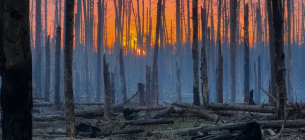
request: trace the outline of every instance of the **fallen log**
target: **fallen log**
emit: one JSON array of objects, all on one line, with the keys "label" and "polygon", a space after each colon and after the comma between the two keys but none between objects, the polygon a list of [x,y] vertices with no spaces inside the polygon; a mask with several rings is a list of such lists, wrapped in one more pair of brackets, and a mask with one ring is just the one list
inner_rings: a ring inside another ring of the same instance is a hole
[{"label": "fallen log", "polygon": [[155,113],[151,115],[149,115],[151,116],[147,118],[152,119],[157,119],[164,116],[169,114],[172,113],[182,113],[183,111],[183,109],[181,108],[175,108],[172,106],[170,107],[169,107],[165,109]]},{"label": "fallen log", "polygon": [[[207,127],[205,127],[199,130],[199,131],[203,133],[208,133],[209,131],[213,131],[230,130],[240,130],[244,129],[244,128],[248,122],[239,122],[237,123],[232,123],[216,125],[212,125]],[[274,120],[270,121],[257,121],[258,124],[264,128],[273,128],[271,129],[281,128],[284,120]],[[302,119],[298,120],[286,120],[284,125],[286,129],[287,128],[298,128],[305,127],[305,119]]]},{"label": "fallen log", "polygon": [[142,119],[140,120],[126,121],[125,124],[130,125],[151,125],[166,124],[172,124],[175,122],[171,120],[161,119]]},{"label": "fallen log", "polygon": [[78,132],[78,135],[84,137],[89,137],[94,138],[104,136],[104,137],[112,135],[127,134],[141,133],[145,131],[144,129],[133,129],[129,130],[124,130],[112,131],[96,132]]},{"label": "fallen log", "polygon": [[155,134],[170,135],[174,135],[172,134],[176,135],[180,135],[182,136],[186,135],[189,135],[189,132],[192,131],[198,131],[204,127],[205,126],[198,126],[200,127],[189,128],[185,128],[172,130],[158,131],[154,131],[151,133]]},{"label": "fallen log", "polygon": [[276,108],[268,106],[252,105],[245,105],[229,104],[216,103],[212,103],[208,105],[208,108],[214,110],[226,110],[243,111],[255,112],[266,113],[274,113],[276,112]]},{"label": "fallen log", "polygon": [[204,119],[211,121],[216,121],[218,117],[216,114],[205,112],[207,111],[202,110],[190,109],[187,108],[185,109],[195,114]]},{"label": "fallen log", "polygon": [[97,105],[100,106],[105,104],[102,102],[77,102],[73,104],[78,105]]},{"label": "fallen log", "polygon": [[178,101],[172,103],[172,105],[178,106],[183,108],[196,109],[204,109],[204,107],[200,106],[187,103],[177,102]]},{"label": "fallen log", "polygon": [[139,110],[140,109],[142,111],[147,111],[162,110],[167,108],[170,106],[144,106],[134,107],[130,107],[126,106],[126,107],[124,105],[124,109],[125,108],[131,108],[135,110]]}]

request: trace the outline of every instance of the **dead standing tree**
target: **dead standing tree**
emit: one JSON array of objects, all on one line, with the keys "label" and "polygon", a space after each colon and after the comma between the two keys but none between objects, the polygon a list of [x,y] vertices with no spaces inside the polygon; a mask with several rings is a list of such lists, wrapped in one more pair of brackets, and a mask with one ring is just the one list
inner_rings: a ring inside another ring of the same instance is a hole
[{"label": "dead standing tree", "polygon": [[207,67],[207,63],[206,46],[206,35],[205,31],[206,27],[206,11],[205,7],[203,8],[201,8],[202,26],[202,40],[201,57],[201,66],[200,71],[201,69],[201,74],[202,84],[201,82],[202,90],[202,94],[204,107],[207,108],[209,103],[209,86],[208,82]]},{"label": "dead standing tree", "polygon": [[284,52],[283,27],[283,8],[282,1],[280,0],[273,0],[272,2],[273,16],[274,40],[275,52],[274,56],[275,64],[276,79],[277,89],[277,119],[283,120],[286,119],[287,115],[286,108],[287,110],[287,92],[286,88],[285,71],[286,71],[285,66],[285,56]]},{"label": "dead standing tree", "polygon": [[230,59],[231,71],[230,70],[231,76],[231,83],[230,81],[231,86],[230,90],[231,96],[231,101],[234,102],[235,102],[236,98],[236,80],[235,76],[236,56],[236,24],[237,18],[236,14],[237,6],[237,0],[230,0],[230,50],[231,55]]},{"label": "dead standing tree", "polygon": [[293,103],[293,77],[292,70],[293,72],[292,67],[292,58],[291,41],[291,1],[288,0],[287,3],[287,11],[288,15],[287,19],[288,29],[288,69],[287,73],[288,71],[288,77],[287,75],[288,81],[288,86],[287,84],[288,91],[288,95],[289,99],[288,97],[290,103]]},{"label": "dead standing tree", "polygon": [[175,48],[176,54],[176,84],[177,100],[179,102],[181,102],[181,95],[180,78],[180,51],[181,45],[180,28],[180,0],[176,0],[176,50]]},{"label": "dead standing tree", "polygon": [[103,69],[104,73],[103,71],[104,79],[104,85],[105,89],[104,87],[105,92],[104,99],[105,104],[104,111],[104,117],[106,120],[110,120],[111,119],[110,112],[110,96],[111,92],[110,79],[110,73],[108,71],[109,63],[106,63],[106,56],[104,53],[103,60]]},{"label": "dead standing tree", "polygon": [[[30,34],[29,11],[29,0],[1,0],[0,5],[0,73],[2,78],[1,91],[1,98],[2,118],[1,122],[2,130],[2,139],[10,140],[25,139],[32,139],[32,115],[31,111],[33,106],[32,97],[32,59],[30,43]],[[6,6],[9,9],[5,9]]]},{"label": "dead standing tree", "polygon": [[250,87],[249,78],[249,64],[250,66],[249,59],[249,55],[250,57],[249,50],[249,21],[248,17],[249,13],[249,9],[248,4],[245,4],[244,9],[244,47],[245,45],[244,52],[244,84],[244,102],[248,102],[249,100],[249,89],[250,91],[249,85]]},{"label": "dead standing tree", "polygon": [[198,73],[199,68],[198,51],[198,9],[198,0],[193,0],[192,5],[193,17],[193,45],[192,49],[193,63],[193,74],[194,78],[193,93],[193,104],[196,105],[200,105],[199,88],[199,77]]},{"label": "dead standing tree", "polygon": [[69,137],[74,137],[75,135],[75,118],[74,107],[73,86],[73,82],[72,84],[73,78],[72,70],[73,58],[73,39],[74,35],[73,35],[74,15],[74,0],[66,0],[65,7],[66,12],[65,21],[65,38],[64,59],[64,87],[65,99],[66,129],[66,135]]},{"label": "dead standing tree", "polygon": [[217,75],[217,83],[216,81],[217,89],[217,94],[216,92],[217,98],[217,102],[219,103],[223,103],[223,60],[221,44],[221,38],[220,40],[221,36],[220,32],[221,28],[220,30],[221,24],[221,1],[223,0],[219,0],[218,14],[218,18],[217,33],[218,52],[218,58]]},{"label": "dead standing tree", "polygon": [[162,0],[158,0],[157,7],[157,17],[156,30],[156,34],[154,50],[153,63],[152,80],[152,94],[154,94],[154,105],[158,105],[158,54],[159,46],[158,42],[160,33],[161,19],[161,6]]},{"label": "dead standing tree", "polygon": [[50,50],[51,52],[50,47],[50,37],[48,34],[47,39],[45,51],[45,57],[46,55],[45,62],[45,88],[44,99],[46,102],[50,102]]},{"label": "dead standing tree", "polygon": [[35,78],[34,87],[35,91],[34,95],[39,98],[41,98],[41,87],[41,76],[42,78],[41,69],[42,54],[41,39],[41,4],[41,0],[36,0],[36,17],[35,22],[36,20],[35,35],[35,56],[36,54],[35,61]]},{"label": "dead standing tree", "polygon": [[55,70],[54,83],[55,81],[54,86],[54,103],[56,107],[59,107],[60,103],[60,54],[61,44],[60,46],[61,42],[61,28],[59,25],[56,29],[56,37],[55,54]]}]

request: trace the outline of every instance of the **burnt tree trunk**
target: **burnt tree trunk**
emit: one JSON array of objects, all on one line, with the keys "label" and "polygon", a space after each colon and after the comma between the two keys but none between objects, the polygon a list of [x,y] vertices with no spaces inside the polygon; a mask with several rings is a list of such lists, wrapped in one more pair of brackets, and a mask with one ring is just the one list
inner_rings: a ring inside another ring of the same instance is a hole
[{"label": "burnt tree trunk", "polygon": [[203,104],[206,109],[209,103],[209,87],[208,80],[207,67],[207,63],[206,46],[206,35],[205,31],[206,25],[206,10],[204,7],[202,10],[201,8],[202,18],[202,40],[201,57],[201,69],[200,67],[201,73],[201,78],[202,82],[201,84],[202,90]]},{"label": "burnt tree trunk", "polygon": [[218,11],[218,17],[217,34],[218,51],[218,58],[217,75],[217,83],[216,81],[217,89],[217,94],[216,92],[217,98],[217,102],[219,103],[223,103],[223,60],[221,44],[221,38],[220,40],[221,36],[220,32],[221,28],[220,30],[221,24],[221,1],[223,0],[219,0]]},{"label": "burnt tree trunk", "polygon": [[101,57],[104,51],[103,50],[103,44],[104,22],[104,0],[98,0],[98,30],[97,35],[98,33],[97,46],[97,83],[96,98],[96,102],[100,102],[101,94],[101,84],[102,70],[101,65],[102,62]]},{"label": "burnt tree trunk", "polygon": [[104,53],[103,61],[103,65],[104,73],[103,71],[104,77],[104,86],[105,91],[104,100],[105,104],[104,111],[104,117],[106,120],[110,120],[111,119],[110,112],[110,96],[111,92],[110,79],[110,75],[108,71],[109,63],[106,63],[106,56]]},{"label": "burnt tree trunk", "polygon": [[[33,106],[32,97],[32,59],[30,43],[30,34],[29,11],[29,0],[1,0],[0,5],[0,72],[2,80],[1,89],[1,113],[2,139],[7,140],[32,139],[32,115],[31,111]],[[9,7],[9,9],[5,9],[5,7]]]},{"label": "burnt tree trunk", "polygon": [[289,103],[293,103],[293,82],[292,65],[292,58],[291,41],[291,2],[288,0],[287,3],[287,11],[288,15],[287,19],[288,29],[288,77],[287,75],[288,81],[288,87],[287,85],[288,91]]},{"label": "burnt tree trunk", "polygon": [[35,25],[36,23],[35,32],[35,56],[36,54],[35,61],[35,71],[34,93],[35,91],[34,95],[39,98],[43,95],[41,93],[42,91],[41,83],[41,79],[42,75],[41,72],[42,66],[41,68],[42,55],[41,38],[41,29],[42,31],[41,22],[41,0],[36,0],[36,14]]},{"label": "burnt tree trunk", "polygon": [[120,65],[120,73],[121,77],[122,81],[121,79],[122,88],[123,98],[123,102],[126,102],[127,101],[127,97],[126,84],[125,76],[124,63],[123,56],[123,52],[122,48],[120,48],[119,59],[120,63],[119,61]]},{"label": "burnt tree trunk", "polygon": [[249,100],[249,89],[250,91],[249,85],[250,87],[249,72],[250,72],[249,65],[250,65],[249,60],[250,53],[249,52],[249,21],[248,17],[249,13],[249,9],[248,4],[245,4],[244,13],[244,47],[245,45],[244,52],[244,102],[248,102]]},{"label": "burnt tree trunk", "polygon": [[147,106],[149,104],[151,104],[151,95],[150,88],[151,84],[150,83],[151,79],[150,74],[151,76],[151,67],[147,66],[146,67],[146,95],[145,93],[146,97],[146,100],[145,98]]},{"label": "burnt tree trunk", "polygon": [[176,0],[176,50],[175,48],[176,54],[176,87],[177,97],[177,101],[181,102],[181,95],[180,78],[180,51],[181,45],[180,28],[180,0]]},{"label": "burnt tree trunk", "polygon": [[114,81],[115,77],[114,79],[114,73],[109,74],[111,75],[111,104],[115,104],[115,98],[116,100],[115,93],[115,79]]},{"label": "burnt tree trunk", "polygon": [[193,65],[193,75],[194,79],[193,84],[193,104],[196,105],[200,105],[199,88],[199,77],[198,72],[199,68],[198,51],[198,9],[198,0],[193,0],[192,5],[193,17],[192,15],[193,21],[193,45],[192,49]]},{"label": "burnt tree trunk", "polygon": [[257,64],[255,60],[254,60],[253,64],[254,62],[253,72],[254,70],[254,90],[255,98],[254,99],[257,104],[258,100],[257,102],[258,91],[259,89],[258,88],[258,75]]},{"label": "burnt tree trunk", "polygon": [[237,5],[237,0],[230,0],[230,51],[231,55],[230,60],[231,72],[230,70],[231,76],[231,83],[230,81],[231,86],[230,90],[231,96],[231,102],[235,102],[236,98],[236,79],[235,75],[236,57],[236,23],[237,19],[236,15]]},{"label": "burnt tree trunk", "polygon": [[75,118],[74,107],[73,86],[73,75],[72,71],[73,59],[73,41],[74,33],[73,35],[74,15],[74,0],[66,0],[65,3],[66,16],[65,17],[65,38],[64,59],[64,87],[65,99],[66,129],[66,135],[69,137],[74,137],[75,135]]},{"label": "burnt tree trunk", "polygon": [[144,84],[142,83],[138,83],[138,87],[139,97],[139,104],[141,105],[145,105],[144,91]]},{"label": "burnt tree trunk", "polygon": [[60,101],[60,58],[61,42],[61,28],[59,25],[56,30],[56,38],[55,55],[55,74],[54,79],[55,77],[54,83],[55,81],[54,86],[54,102],[56,107],[59,107]]},{"label": "burnt tree trunk", "polygon": [[[268,17],[269,35],[269,39],[270,57],[270,63],[271,75],[271,79],[270,84],[271,82],[270,89],[270,93],[271,93],[273,97],[277,98],[277,90],[276,79],[275,62],[275,54],[274,37],[273,19],[272,8],[272,0],[267,0],[267,5]],[[273,106],[275,106],[277,105],[272,103],[276,102],[271,100],[273,99],[269,99],[269,102],[273,104]]]},{"label": "burnt tree trunk", "polygon": [[44,99],[46,102],[50,102],[50,50],[51,52],[50,47],[50,36],[48,35],[46,43],[45,54],[46,58],[45,59],[45,88]]},{"label": "burnt tree trunk", "polygon": [[256,103],[259,104],[260,104],[261,96],[261,90],[259,90],[259,86],[261,86],[261,64],[262,66],[261,59],[261,55],[259,55],[258,60],[257,72],[258,76],[257,90]]},{"label": "burnt tree trunk", "polygon": [[161,19],[161,6],[162,0],[158,0],[157,7],[157,19],[156,30],[156,34],[154,50],[153,63],[152,80],[152,95],[153,93],[155,98],[153,99],[154,103],[154,105],[158,105],[158,62],[158,52],[159,47],[158,42],[160,33]]},{"label": "burnt tree trunk", "polygon": [[273,0],[272,6],[273,10],[273,19],[274,37],[275,55],[274,53],[275,67],[276,76],[277,92],[277,119],[281,119],[282,120],[286,119],[287,115],[286,108],[287,110],[287,95],[286,86],[285,73],[286,75],[285,63],[284,44],[283,35],[283,21],[284,23],[283,16],[283,8],[282,1],[280,0]]}]

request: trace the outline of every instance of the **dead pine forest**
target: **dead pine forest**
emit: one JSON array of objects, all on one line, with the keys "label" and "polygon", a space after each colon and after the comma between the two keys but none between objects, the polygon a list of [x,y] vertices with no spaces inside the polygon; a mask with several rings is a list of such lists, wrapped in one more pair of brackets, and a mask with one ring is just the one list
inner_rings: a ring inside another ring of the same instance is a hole
[{"label": "dead pine forest", "polygon": [[300,0],[0,0],[0,95],[1,109],[0,140],[70,140],[74,139],[149,140],[300,140],[305,138],[305,0]]}]

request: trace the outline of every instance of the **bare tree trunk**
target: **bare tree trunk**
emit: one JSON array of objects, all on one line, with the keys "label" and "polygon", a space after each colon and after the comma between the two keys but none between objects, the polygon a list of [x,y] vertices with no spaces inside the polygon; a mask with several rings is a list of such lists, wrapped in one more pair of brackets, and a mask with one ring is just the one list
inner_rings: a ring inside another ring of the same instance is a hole
[{"label": "bare tree trunk", "polygon": [[217,75],[217,83],[216,81],[217,89],[217,94],[216,92],[217,98],[217,102],[219,103],[223,103],[223,60],[221,44],[221,38],[220,40],[221,36],[220,32],[221,28],[220,30],[221,24],[221,1],[223,0],[219,0],[218,9],[218,17],[217,34],[218,51],[218,58]]},{"label": "bare tree trunk", "polygon": [[250,53],[249,52],[249,21],[248,17],[249,13],[249,9],[248,4],[245,4],[244,11],[244,47],[245,45],[244,52],[244,84],[244,102],[248,102],[249,100],[249,92],[250,90],[249,85],[250,87],[249,72],[250,72],[249,65],[250,65],[249,60]]},{"label": "bare tree trunk", "polygon": [[50,47],[50,36],[48,35],[46,44],[45,53],[46,53],[45,56],[46,56],[45,61],[45,88],[44,99],[46,102],[50,102],[50,50],[51,52]]},{"label": "bare tree trunk", "polygon": [[187,40],[187,45],[190,45],[187,47],[190,47],[191,43],[191,30],[190,15],[191,15],[190,12],[190,3],[189,5],[190,1],[189,3],[190,0],[187,0],[187,25],[188,29]]},{"label": "bare tree trunk", "polygon": [[180,50],[181,46],[180,25],[180,0],[176,0],[176,50],[175,48],[176,54],[176,84],[177,100],[179,102],[181,102],[181,95],[180,78]]},{"label": "bare tree trunk", "polygon": [[66,9],[65,24],[65,38],[64,59],[64,89],[65,97],[66,127],[66,135],[69,137],[74,137],[75,135],[75,120],[74,105],[73,88],[72,84],[73,78],[72,70],[73,60],[73,41],[74,33],[73,35],[74,15],[74,0],[65,0],[65,11]]},{"label": "bare tree trunk", "polygon": [[120,64],[120,73],[121,77],[122,81],[121,79],[122,88],[123,98],[123,102],[126,102],[127,100],[127,94],[126,87],[125,72],[124,66],[123,53],[122,48],[120,48],[119,58]]},{"label": "bare tree trunk", "polygon": [[60,101],[60,58],[61,42],[61,28],[59,25],[56,30],[56,38],[55,55],[55,74],[54,78],[55,76],[54,83],[55,81],[54,86],[54,102],[56,107],[59,107]]},{"label": "bare tree trunk", "polygon": [[111,104],[115,104],[115,98],[116,100],[115,93],[115,79],[114,81],[115,77],[114,79],[114,73],[109,74],[112,76],[110,76],[111,78],[111,83],[110,81],[111,85],[110,83],[111,87]]},{"label": "bare tree trunk", "polygon": [[101,94],[101,84],[102,70],[101,65],[102,62],[101,57],[103,52],[103,42],[104,24],[104,0],[98,0],[98,30],[97,35],[98,33],[97,46],[97,83],[97,88],[96,92],[97,92],[96,98],[96,102],[100,102]]},{"label": "bare tree trunk", "polygon": [[255,103],[257,103],[258,89],[259,91],[258,84],[258,77],[257,73],[258,75],[257,68],[257,63],[254,59],[253,64],[254,62],[253,72],[254,70],[254,88],[255,86],[254,91]]},{"label": "bare tree trunk", "polygon": [[[1,0],[0,4],[0,66],[1,64],[0,72],[2,80],[1,89],[1,113],[2,139],[11,140],[32,139],[32,115],[31,111],[33,106],[32,97],[32,59],[30,41],[29,5],[29,0]],[[4,7],[11,9],[6,11]]]},{"label": "bare tree trunk", "polygon": [[192,15],[193,21],[193,45],[192,49],[193,63],[193,75],[194,79],[193,84],[193,104],[196,105],[200,105],[199,88],[199,77],[198,72],[199,68],[198,63],[199,65],[198,54],[198,0],[193,0],[192,5],[193,17]]},{"label": "bare tree trunk", "polygon": [[[271,75],[271,79],[270,84],[271,82],[270,93],[271,93],[273,97],[277,98],[277,90],[276,79],[275,62],[275,55],[274,38],[273,18],[272,9],[272,2],[271,0],[267,0],[267,6],[268,16],[269,34],[269,39],[270,57],[270,61]],[[272,101],[272,99],[269,99],[269,102],[273,104],[276,101]],[[277,105],[272,105],[275,106]]]},{"label": "bare tree trunk", "polygon": [[111,119],[110,112],[110,96],[111,92],[110,79],[110,75],[108,71],[109,63],[106,63],[106,57],[105,53],[103,59],[104,79],[105,91],[104,100],[105,104],[104,111],[104,117],[106,120],[110,120]]},{"label": "bare tree trunk", "polygon": [[208,80],[207,67],[207,63],[206,46],[206,35],[205,31],[206,27],[206,11],[205,7],[201,9],[202,28],[202,40],[201,57],[201,69],[200,67],[201,72],[201,76],[202,82],[201,84],[202,90],[203,104],[205,108],[207,108],[209,103],[209,87]]},{"label": "bare tree trunk", "polygon": [[141,105],[145,105],[146,103],[145,104],[144,91],[144,84],[142,83],[138,83],[138,87],[139,97],[139,104]]},{"label": "bare tree trunk", "polygon": [[42,75],[41,72],[42,66],[41,68],[42,62],[41,64],[42,59],[42,55],[41,38],[41,29],[42,31],[41,22],[41,0],[36,0],[36,14],[35,25],[36,23],[35,32],[35,55],[36,55],[35,59],[36,64],[35,65],[35,79],[34,86],[35,92],[34,94],[35,96],[40,98],[42,95],[41,79]]},{"label": "bare tree trunk", "polygon": [[[45,37],[49,36],[48,35],[47,31],[48,27],[48,23],[47,25],[48,20],[47,16],[48,12],[47,6],[48,8],[47,0],[45,0],[44,3],[45,17],[44,15],[45,19]],[[46,37],[46,39],[47,39],[47,38]]]},{"label": "bare tree trunk", "polygon": [[162,0],[158,0],[157,7],[157,17],[156,30],[156,34],[154,50],[153,64],[152,79],[152,94],[154,94],[154,105],[158,105],[158,62],[158,52],[159,47],[158,42],[160,33],[161,19],[161,6]]},{"label": "bare tree trunk", "polygon": [[292,59],[291,42],[291,2],[288,0],[287,3],[287,9],[288,15],[287,20],[288,18],[287,22],[288,26],[288,95],[289,103],[293,103],[293,82],[292,65]]},{"label": "bare tree trunk", "polygon": [[230,46],[231,58],[230,56],[231,69],[230,74],[231,72],[231,86],[230,90],[231,96],[231,102],[235,102],[236,100],[236,79],[235,75],[236,57],[236,23],[237,19],[236,14],[237,4],[237,0],[230,0]]},{"label": "bare tree trunk", "polygon": [[262,66],[261,61],[261,55],[259,55],[258,58],[258,64],[257,71],[258,77],[258,81],[257,85],[258,83],[257,90],[256,103],[259,104],[260,104],[261,96],[261,89],[260,91],[259,86],[261,86],[261,64]]},{"label": "bare tree trunk", "polygon": [[147,106],[149,104],[151,104],[151,94],[150,90],[151,84],[150,85],[151,77],[150,79],[151,71],[151,67],[147,66],[146,67],[146,102]]},{"label": "bare tree trunk", "polygon": [[273,0],[273,19],[274,37],[275,55],[274,53],[275,63],[276,78],[277,88],[277,115],[277,119],[281,119],[282,120],[286,119],[287,115],[286,108],[287,110],[287,93],[286,89],[285,70],[285,61],[284,46],[283,41],[284,43],[283,36],[283,8],[282,1],[280,0]]}]

